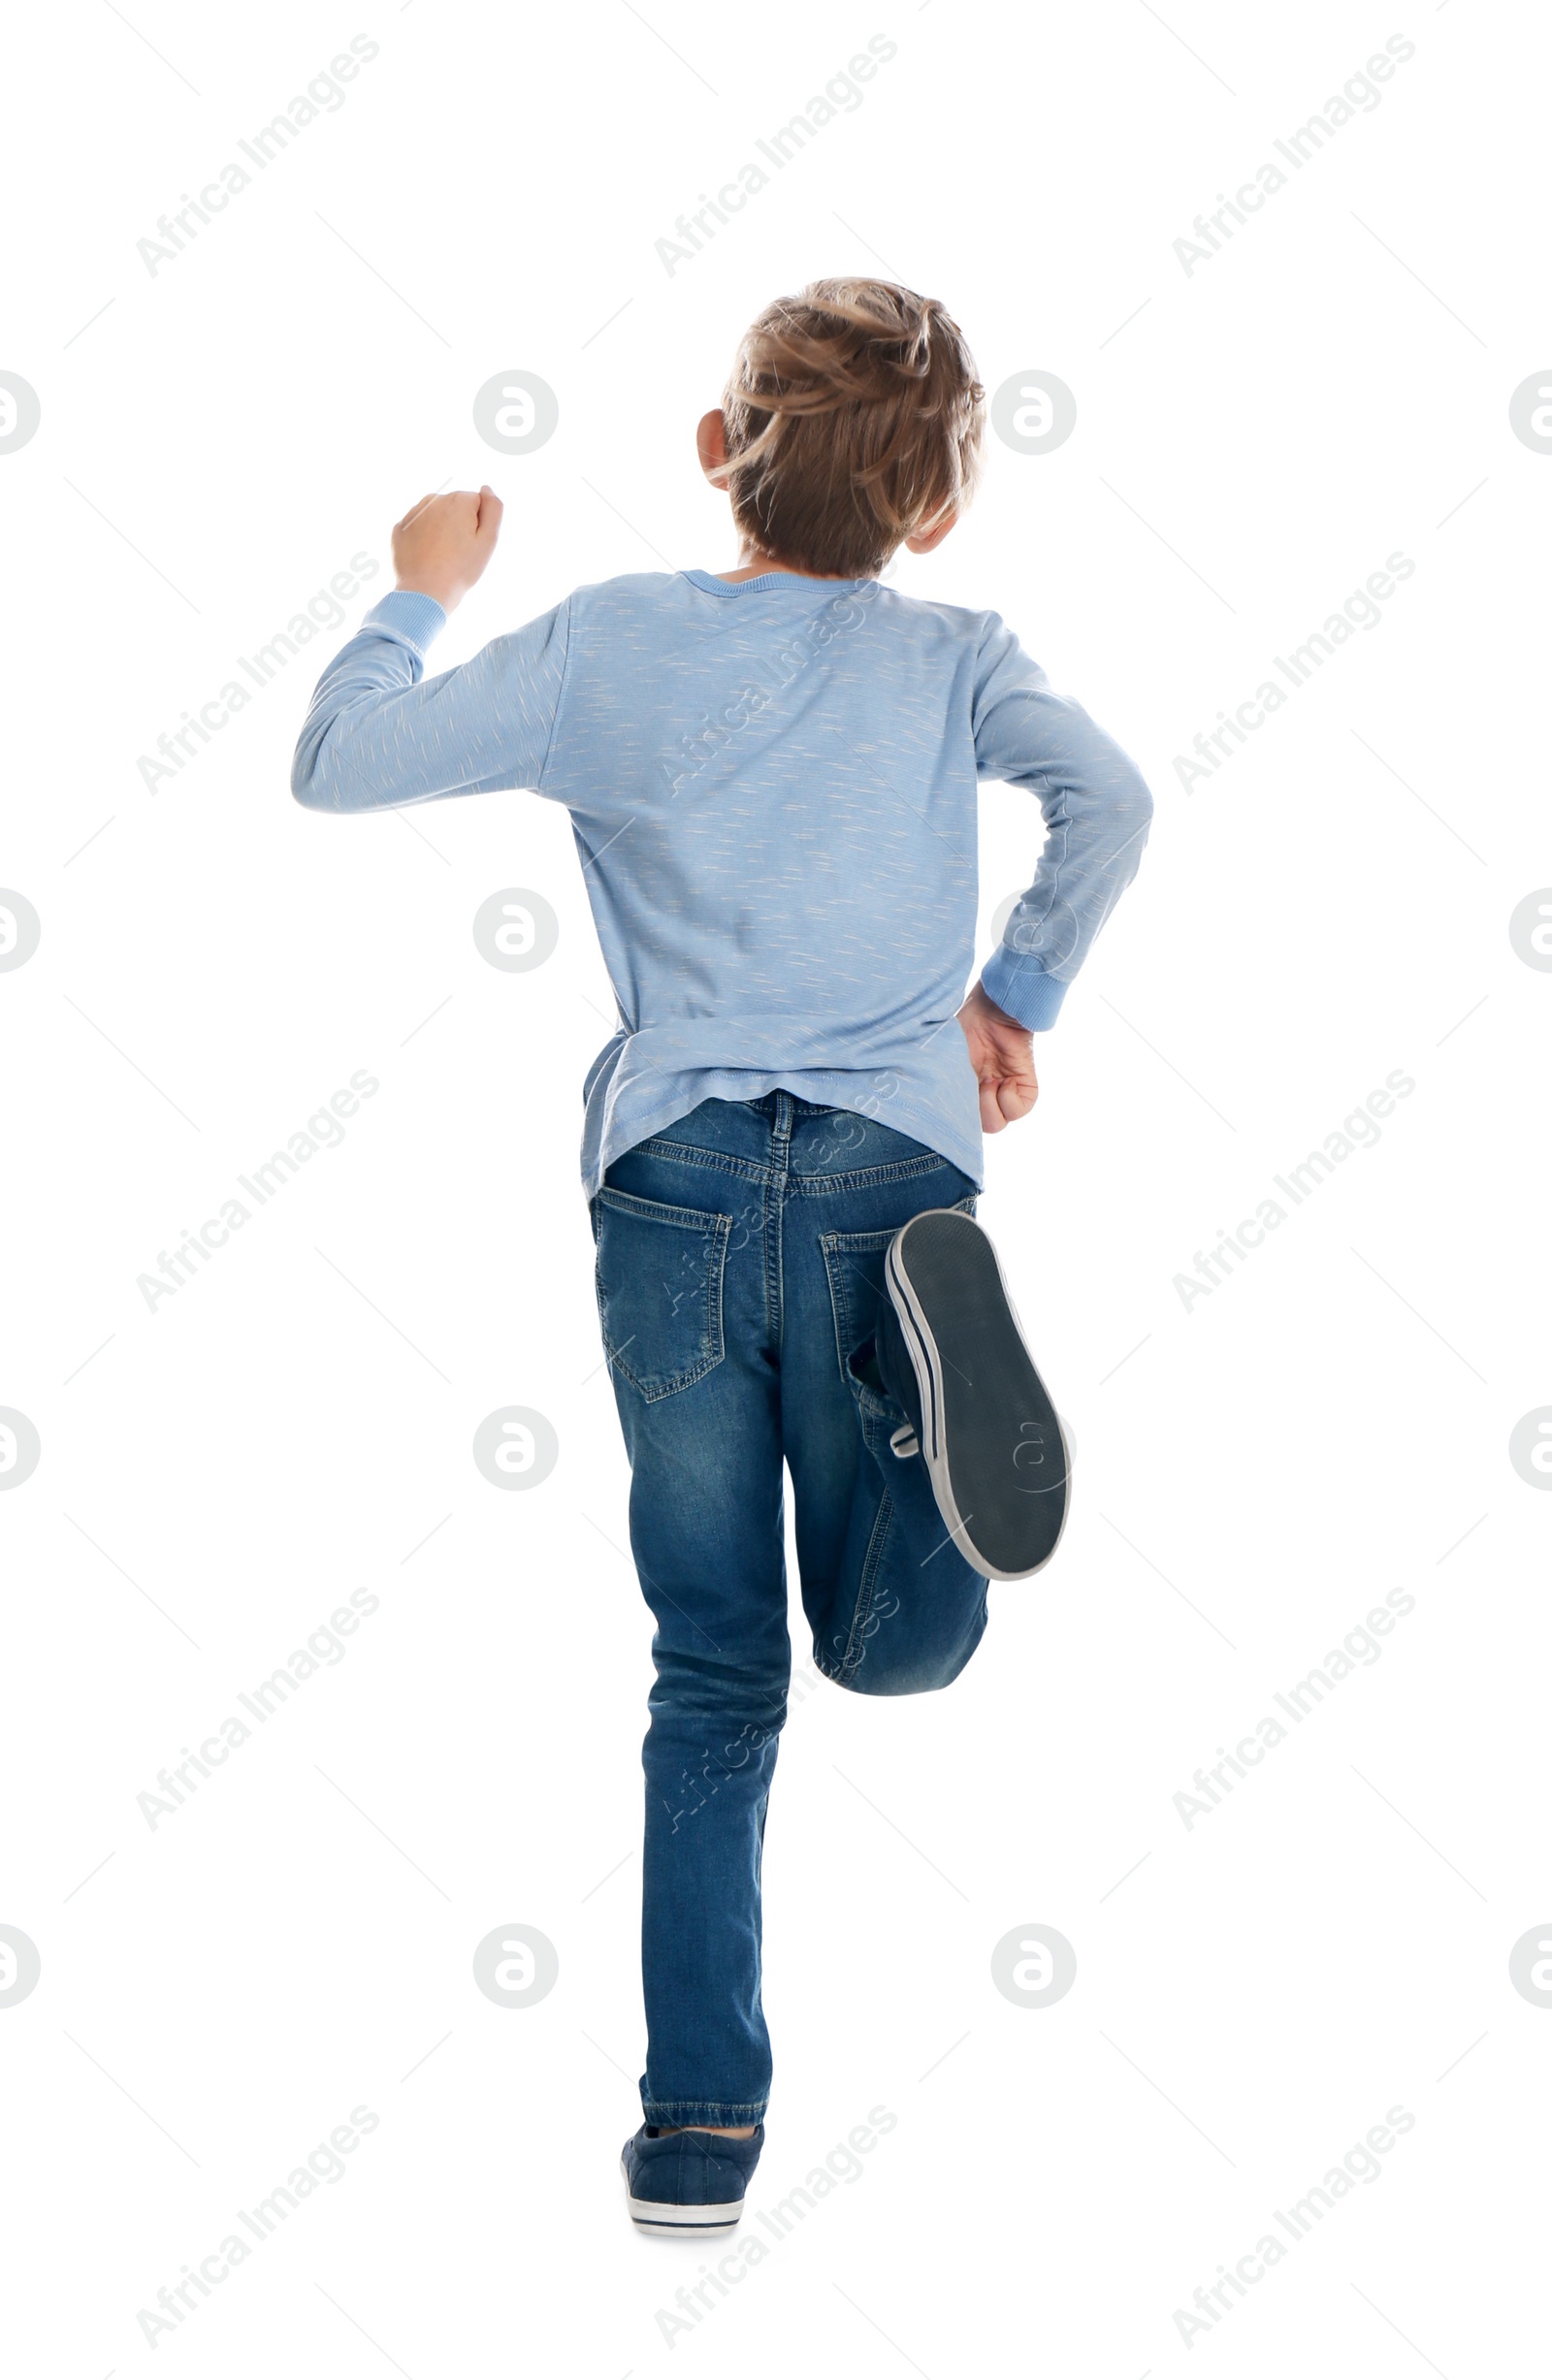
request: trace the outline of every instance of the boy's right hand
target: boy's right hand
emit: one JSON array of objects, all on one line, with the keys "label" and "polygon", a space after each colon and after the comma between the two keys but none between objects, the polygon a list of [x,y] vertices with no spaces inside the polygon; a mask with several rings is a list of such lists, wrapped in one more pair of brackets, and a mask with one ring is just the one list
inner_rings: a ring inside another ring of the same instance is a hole
[{"label": "boy's right hand", "polygon": [[428,595],[449,612],[483,573],[495,547],[504,507],[488,484],[477,493],[463,491],[425,497],[396,524],[391,536],[396,589]]},{"label": "boy's right hand", "polygon": [[1034,1065],[1032,1034],[998,1008],[976,982],[958,1014],[980,1088],[981,1120],[985,1133],[997,1133],[1031,1110],[1039,1094]]}]

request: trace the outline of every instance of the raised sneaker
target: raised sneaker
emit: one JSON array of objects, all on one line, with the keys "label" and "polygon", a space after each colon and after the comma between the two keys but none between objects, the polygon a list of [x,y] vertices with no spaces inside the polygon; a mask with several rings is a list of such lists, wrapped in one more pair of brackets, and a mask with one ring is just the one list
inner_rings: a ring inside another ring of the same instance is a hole
[{"label": "raised sneaker", "polygon": [[1061,1424],[1025,1343],[992,1243],[976,1220],[960,1209],[921,1212],[896,1234],[886,1254],[886,1290],[876,1338],[876,1362],[888,1394],[910,1417],[890,1439],[897,1457],[923,1459],[945,1525],[970,1565],[990,1580],[1027,1578],[1051,1560],[1062,1532],[1068,1501],[1069,1455]]}]

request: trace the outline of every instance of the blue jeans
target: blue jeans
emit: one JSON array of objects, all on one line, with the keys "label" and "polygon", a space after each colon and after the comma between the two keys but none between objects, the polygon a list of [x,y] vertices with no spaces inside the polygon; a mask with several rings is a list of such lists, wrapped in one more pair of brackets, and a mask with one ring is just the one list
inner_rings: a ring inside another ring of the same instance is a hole
[{"label": "blue jeans", "polygon": [[986,1625],[986,1585],[947,1535],[922,1461],[895,1458],[888,1441],[906,1416],[853,1367],[870,1352],[889,1238],[923,1208],[974,1206],[974,1184],[945,1158],[858,1112],[816,1107],[781,1090],[750,1104],[710,1101],[615,1161],[592,1206],[600,1320],[631,1470],[630,1541],[643,1592],[657,1623],[647,1739],[642,1947],[649,2055],[640,2089],[649,2124],[754,2124],[766,2108],[772,2063],[760,2000],[760,1862],[765,1815],[790,1681],[782,1464],[792,1472],[802,1600],[819,1668],[839,1686],[863,1693],[903,1694],[946,1687],[969,1660]]}]

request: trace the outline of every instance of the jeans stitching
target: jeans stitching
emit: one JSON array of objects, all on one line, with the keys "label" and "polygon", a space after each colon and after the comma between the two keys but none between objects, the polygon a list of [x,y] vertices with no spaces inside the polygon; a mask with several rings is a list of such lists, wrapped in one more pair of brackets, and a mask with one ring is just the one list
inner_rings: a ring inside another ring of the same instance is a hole
[{"label": "jeans stitching", "polygon": [[597,1195],[598,1203],[615,1210],[643,1216],[647,1219],[663,1221],[678,1229],[687,1229],[704,1233],[709,1227],[726,1226],[730,1229],[731,1218],[707,1210],[676,1206],[672,1203],[651,1199],[605,1184]]},{"label": "jeans stitching", "polygon": [[854,1234],[826,1233],[819,1235],[829,1288],[838,1362],[843,1383],[849,1382],[847,1342],[855,1336],[855,1313],[844,1277],[839,1277],[830,1258],[871,1243],[875,1249],[884,1249],[894,1235],[894,1226],[887,1230]]},{"label": "jeans stitching", "polygon": [[771,1144],[777,1160],[767,1168],[765,1205],[767,1244],[764,1250],[767,1337],[780,1359],[784,1329],[784,1240],[787,1196],[790,1180],[792,1102],[790,1094],[778,1091],[776,1115],[772,1120]]},{"label": "jeans stitching", "polygon": [[[959,1172],[950,1159],[931,1150],[917,1157],[883,1162],[873,1166],[833,1174],[807,1174],[797,1170],[788,1170],[788,1184],[796,1195],[818,1197],[885,1185],[921,1176],[938,1169]],[[704,1167],[764,1183],[772,1178],[775,1170],[770,1165],[719,1150],[660,1139],[652,1139],[635,1144],[627,1154],[642,1154],[679,1165]]]},{"label": "jeans stitching", "polygon": [[[724,1361],[727,1353],[723,1323],[723,1295],[727,1249],[731,1228],[732,1217],[677,1208],[604,1185],[592,1202],[596,1243],[595,1284],[602,1339],[611,1376],[622,1375],[645,1403],[662,1401],[696,1384]],[[713,1250],[707,1264],[706,1329],[710,1353],[664,1385],[648,1388],[637,1378],[612,1342],[604,1317],[601,1256],[601,1230],[598,1209],[604,1206],[670,1224],[671,1228],[698,1230],[713,1238]]]},{"label": "jeans stitching", "polygon": [[663,2101],[652,2099],[643,2101],[643,2119],[650,2124],[683,2124],[698,2116],[707,2121],[726,2121],[735,2123],[762,2119],[768,2105],[766,2100],[751,2103],[726,2103],[687,2100]]},{"label": "jeans stitching", "polygon": [[742,1158],[730,1153],[664,1140],[652,1139],[635,1144],[626,1155],[642,1154],[669,1162],[728,1173],[763,1183],[770,1177],[772,1168],[754,1160]]},{"label": "jeans stitching", "polygon": [[[856,1341],[856,1315],[844,1274],[839,1274],[832,1259],[848,1252],[876,1252],[889,1245],[899,1226],[889,1226],[866,1232],[850,1233],[828,1232],[816,1235],[823,1253],[829,1291],[838,1365],[843,1381],[848,1382],[848,1341]],[[973,1193],[956,1203],[954,1210],[974,1213],[977,1194]]]},{"label": "jeans stitching", "polygon": [[[882,1567],[884,1545],[894,1510],[891,1493],[887,1486],[882,1490],[880,1506],[861,1567],[857,1600],[842,1664],[841,1684],[847,1684],[860,1666],[866,1649],[862,1634],[875,1598],[878,1575]],[[877,1463],[877,1458],[869,1446],[869,1459]]]},{"label": "jeans stitching", "polygon": [[940,1168],[956,1174],[960,1171],[946,1157],[929,1151],[919,1157],[890,1161],[848,1172],[824,1174],[794,1173],[792,1177],[794,1188],[803,1196],[825,1196],[873,1187],[918,1177]]}]

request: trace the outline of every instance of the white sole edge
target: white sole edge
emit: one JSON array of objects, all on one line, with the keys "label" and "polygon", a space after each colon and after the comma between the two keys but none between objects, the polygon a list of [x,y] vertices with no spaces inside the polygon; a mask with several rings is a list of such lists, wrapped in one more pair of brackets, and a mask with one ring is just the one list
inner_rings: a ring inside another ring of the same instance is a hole
[{"label": "white sole edge", "polygon": [[[889,1245],[886,1262],[886,1286],[904,1327],[902,1332],[915,1374],[928,1440],[921,1448],[940,1509],[965,1560],[983,1576],[1000,1583],[1013,1583],[1035,1576],[1052,1560],[1060,1545],[1071,1513],[1073,1465],[1071,1450],[1060,1416],[1056,1416],[1066,1470],[1062,1517],[1055,1539],[1041,1562],[1026,1570],[1008,1572],[988,1567],[983,1556],[973,1560],[966,1548],[966,1527],[954,1496],[943,1449],[945,1426],[937,1386],[941,1365],[934,1337],[909,1281],[896,1264],[896,1248],[905,1225]],[[1001,1289],[1026,1355],[1039,1379],[995,1245],[973,1216],[964,1218],[985,1238],[997,1269]],[[960,1212],[955,1208],[926,1212]]]},{"label": "white sole edge", "polygon": [[[744,2201],[695,2206],[683,2206],[662,2202],[639,2200],[628,2194],[628,2204],[630,2218],[641,2227],[668,2231],[698,2231],[735,2227],[743,2216]],[[621,2171],[629,2190],[630,2176],[622,2159]]]}]

